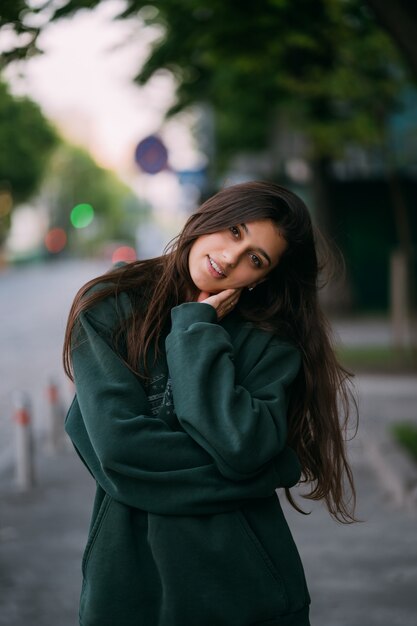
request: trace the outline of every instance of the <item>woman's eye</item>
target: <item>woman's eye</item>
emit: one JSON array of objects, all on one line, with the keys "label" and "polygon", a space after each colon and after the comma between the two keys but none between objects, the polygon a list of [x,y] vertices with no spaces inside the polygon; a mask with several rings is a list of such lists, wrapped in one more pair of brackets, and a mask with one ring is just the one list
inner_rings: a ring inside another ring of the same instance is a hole
[{"label": "woman's eye", "polygon": [[262,263],[260,259],[257,255],[253,254],[250,255],[251,260],[256,267],[261,267],[262,265]]},{"label": "woman's eye", "polygon": [[229,230],[235,238],[238,238],[240,236],[240,232],[238,227],[236,226],[231,226]]}]

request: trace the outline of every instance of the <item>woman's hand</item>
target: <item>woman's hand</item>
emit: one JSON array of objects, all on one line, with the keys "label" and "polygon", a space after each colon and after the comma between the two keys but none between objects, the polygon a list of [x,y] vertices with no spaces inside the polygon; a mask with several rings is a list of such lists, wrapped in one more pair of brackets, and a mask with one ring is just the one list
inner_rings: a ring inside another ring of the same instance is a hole
[{"label": "woman's hand", "polygon": [[220,320],[233,310],[239,299],[242,289],[227,289],[216,294],[214,296],[207,292],[200,292],[197,301],[209,304],[215,308],[217,314],[218,320]]}]

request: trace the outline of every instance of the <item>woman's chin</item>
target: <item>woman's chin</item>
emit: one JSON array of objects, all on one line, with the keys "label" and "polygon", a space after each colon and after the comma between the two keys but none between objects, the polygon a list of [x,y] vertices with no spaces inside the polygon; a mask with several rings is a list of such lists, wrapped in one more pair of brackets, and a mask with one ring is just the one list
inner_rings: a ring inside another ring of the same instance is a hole
[{"label": "woman's chin", "polygon": [[199,292],[206,292],[212,295],[216,295],[227,289],[243,289],[242,285],[228,284],[224,287],[221,280],[214,282],[218,282],[218,285],[212,283],[212,281],[198,280],[194,282],[194,284]]},{"label": "woman's chin", "polygon": [[213,283],[209,283],[204,281],[199,281],[194,283],[196,287],[200,293],[203,292],[207,293],[211,295],[215,295],[219,293],[224,290],[224,289],[220,287],[216,287]]},{"label": "woman's chin", "polygon": [[223,287],[216,287],[218,288],[211,286],[211,288],[209,289],[205,288],[204,291],[208,291],[211,295],[216,295],[222,292],[223,291],[230,289],[242,289],[242,286],[238,285],[233,285],[228,284],[227,286]]}]

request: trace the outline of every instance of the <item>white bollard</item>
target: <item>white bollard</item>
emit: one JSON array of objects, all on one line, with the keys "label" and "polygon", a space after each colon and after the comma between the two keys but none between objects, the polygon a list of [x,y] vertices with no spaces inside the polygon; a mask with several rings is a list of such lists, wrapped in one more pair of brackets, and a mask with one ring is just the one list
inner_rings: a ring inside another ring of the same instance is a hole
[{"label": "white bollard", "polygon": [[13,419],[15,423],[16,443],[16,458],[15,471],[16,485],[19,490],[24,491],[28,490],[33,487],[35,482],[34,463],[34,451],[30,405],[27,394],[19,393],[14,397],[14,408]]},{"label": "white bollard", "polygon": [[47,451],[53,454],[57,453],[65,444],[65,432],[64,427],[65,411],[60,396],[58,387],[54,379],[50,379],[48,386],[46,391],[49,409],[49,420],[47,434]]}]

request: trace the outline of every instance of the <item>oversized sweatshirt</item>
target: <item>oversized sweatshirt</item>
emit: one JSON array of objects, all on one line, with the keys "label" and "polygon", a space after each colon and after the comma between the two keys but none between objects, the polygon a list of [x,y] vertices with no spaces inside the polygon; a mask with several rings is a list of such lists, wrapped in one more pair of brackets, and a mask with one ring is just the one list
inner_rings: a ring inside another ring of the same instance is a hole
[{"label": "oversized sweatshirt", "polygon": [[88,540],[82,564],[83,581],[80,604],[80,626],[92,626],[308,626],[309,597],[301,561],[281,509],[275,489],[294,485],[300,479],[300,465],[294,452],[286,446],[288,397],[301,363],[298,351],[290,344],[252,326],[233,313],[218,323],[214,308],[204,303],[185,303],[173,309],[171,329],[161,342],[161,353],[145,384],[123,361],[123,346],[114,346],[114,330],[121,318],[128,316],[131,306],[128,296],[122,293],[118,298],[107,298],[80,316],[74,336],[72,356],[77,393],[66,418],[66,429],[79,455],[96,481],[97,488]]}]

